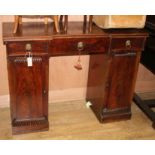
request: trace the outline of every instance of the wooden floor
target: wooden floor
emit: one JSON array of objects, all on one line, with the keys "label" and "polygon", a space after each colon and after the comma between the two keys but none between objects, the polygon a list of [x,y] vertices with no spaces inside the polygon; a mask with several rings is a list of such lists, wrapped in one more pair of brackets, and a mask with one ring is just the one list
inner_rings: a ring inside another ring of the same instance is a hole
[{"label": "wooden floor", "polygon": [[[9,108],[0,108],[0,139],[67,139],[65,140],[72,139],[155,139],[155,131],[152,127],[152,123],[134,103],[132,105],[132,119],[127,121],[123,121],[103,124],[100,124],[91,110],[85,107],[85,101],[74,101],[70,102],[53,103],[49,104],[49,119],[50,127],[49,131],[18,135],[12,136],[11,129],[10,117],[10,113]],[[146,96],[148,95],[143,95]]]}]

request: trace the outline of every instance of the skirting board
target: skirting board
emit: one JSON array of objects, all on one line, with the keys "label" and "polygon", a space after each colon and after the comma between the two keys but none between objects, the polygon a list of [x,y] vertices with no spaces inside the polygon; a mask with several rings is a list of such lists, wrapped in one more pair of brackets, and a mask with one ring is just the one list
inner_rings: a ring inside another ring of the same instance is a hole
[{"label": "skirting board", "polygon": [[9,107],[9,95],[3,95],[1,96],[0,97],[0,108]]},{"label": "skirting board", "polygon": [[[81,100],[85,100],[86,94],[86,88],[74,88],[70,89],[58,90],[49,91],[49,103],[61,102],[70,101]],[[9,107],[9,95],[2,95],[4,96],[0,96],[0,108]]]}]

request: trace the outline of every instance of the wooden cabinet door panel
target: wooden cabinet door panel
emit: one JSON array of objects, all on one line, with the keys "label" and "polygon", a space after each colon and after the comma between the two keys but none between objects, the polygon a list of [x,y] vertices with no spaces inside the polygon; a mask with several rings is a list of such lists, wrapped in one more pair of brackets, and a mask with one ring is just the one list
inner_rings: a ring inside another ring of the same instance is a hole
[{"label": "wooden cabinet door panel", "polygon": [[115,109],[126,108],[130,108],[135,84],[138,67],[140,56],[140,52],[131,52],[131,50],[128,54],[128,52],[124,53],[113,53],[110,69],[109,76],[108,81],[109,79],[109,90],[105,108],[109,110]]},{"label": "wooden cabinet door panel", "polygon": [[[10,84],[9,82],[10,88],[11,99],[12,109],[12,117],[17,121],[38,119],[47,116],[47,110],[44,108],[47,108],[47,100],[46,100],[48,91],[48,87],[46,83],[47,79],[46,80],[47,76],[46,77],[47,72],[48,60],[44,61],[44,59],[40,57],[41,58],[34,58],[33,65],[32,67],[28,67],[27,64],[24,60],[24,58],[11,58],[8,63],[9,73],[13,75],[10,76]],[[24,61],[15,61],[19,59],[23,60]]]},{"label": "wooden cabinet door panel", "polygon": [[23,64],[20,65],[20,68],[18,64],[17,63],[15,67],[16,83],[16,95],[17,93],[16,100],[16,106],[19,108],[16,108],[16,117],[21,119],[22,118],[34,118],[43,116],[43,94],[42,90],[43,86],[42,80],[43,82],[42,75],[42,65],[41,63],[37,63],[32,65],[34,66],[32,67],[27,67],[27,65]]}]

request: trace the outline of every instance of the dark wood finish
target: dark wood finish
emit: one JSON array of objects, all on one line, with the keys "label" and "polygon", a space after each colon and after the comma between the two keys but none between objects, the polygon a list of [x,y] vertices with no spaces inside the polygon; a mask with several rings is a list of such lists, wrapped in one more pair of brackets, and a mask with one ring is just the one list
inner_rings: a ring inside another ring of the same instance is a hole
[{"label": "dark wood finish", "polygon": [[67,34],[62,31],[58,34],[56,32],[53,25],[51,24],[47,24],[47,28],[43,23],[27,23],[23,23],[20,28],[21,28],[20,31],[15,34],[12,33],[13,25],[11,22],[9,23],[3,23],[3,39],[4,43],[10,42],[13,41],[30,41],[35,40],[33,41],[44,40],[44,41],[51,40],[54,38],[68,37],[70,36],[71,38],[82,37],[89,37],[87,36],[95,37],[102,36],[107,37],[105,36],[112,37],[119,37],[123,36],[126,37],[143,37],[145,38],[148,34],[146,30],[142,29],[118,29],[114,30],[114,29],[107,30],[103,30],[99,28],[95,25],[92,26],[92,30],[90,34],[89,32],[83,33],[83,22],[70,22],[69,21]]},{"label": "dark wood finish", "polygon": [[[102,58],[102,63],[106,63],[106,66],[109,62],[109,65],[105,67],[105,66],[100,68],[100,72],[98,73],[96,68],[95,73],[93,73],[93,67],[91,67],[91,65],[93,66],[99,63],[99,59],[93,58],[95,56],[91,56],[90,61],[89,73],[88,78],[88,85],[87,100],[92,102],[92,107],[93,111],[95,111],[98,118],[101,122],[103,121],[105,122],[113,120],[124,119],[129,119],[131,116],[131,104],[134,90],[135,84],[140,58],[141,53],[138,51],[130,49],[127,50],[124,46],[122,48],[121,44],[123,40],[124,42],[124,37],[123,39],[117,47],[116,45],[116,48],[120,46],[122,50],[116,50],[112,48],[110,52],[109,59],[107,62]],[[107,72],[104,72],[103,75],[97,75],[102,73],[102,68],[106,68],[108,67],[109,68],[108,75],[105,81],[104,78],[107,74]],[[144,41],[145,39],[143,37],[143,43],[141,46],[141,50],[143,49],[144,45]],[[97,82],[101,81],[100,83],[92,86],[93,83],[94,85],[94,81]],[[100,92],[102,92],[102,98],[99,93]],[[138,39],[142,40],[142,38],[137,38],[138,41]],[[102,81],[99,79],[102,78]]]},{"label": "dark wood finish", "polygon": [[9,56],[17,56],[21,55],[21,56],[23,55],[24,57],[27,52],[28,52],[26,48],[27,44],[30,44],[31,46],[31,53],[34,55],[43,54],[47,55],[48,53],[48,44],[50,44],[46,41],[23,41],[21,42],[13,42],[9,43],[7,47],[7,51]]},{"label": "dark wood finish", "polygon": [[[144,51],[142,52],[141,63],[154,74],[155,74],[155,15],[148,15],[146,21],[146,29],[147,29],[149,33],[149,37],[147,38]],[[144,100],[139,96],[135,92],[134,99],[135,102],[140,108],[148,117],[153,123],[153,127],[155,130],[155,111],[154,113],[153,108],[155,108],[155,99],[148,100]]]},{"label": "dark wood finish", "polygon": [[48,62],[48,58],[44,57],[33,57],[33,66],[31,67],[27,67],[26,58],[24,57],[8,57],[8,62],[9,84],[10,92],[11,116],[12,120],[13,132],[15,134],[21,132],[19,133],[25,132],[34,131],[43,129],[43,130],[48,129],[48,66],[49,66]]},{"label": "dark wood finish", "polygon": [[124,50],[122,53],[113,53],[110,68],[108,80],[109,83],[107,84],[109,85],[108,94],[106,98],[105,103],[106,104],[103,110],[103,120],[109,116],[110,117],[119,117],[122,115],[126,117],[124,118],[130,118],[131,114],[131,108],[130,110],[133,94],[133,92],[135,84],[136,76],[138,68],[138,66],[140,58],[140,53],[132,52],[130,51],[124,54]]},{"label": "dark wood finish", "polygon": [[[109,77],[108,76],[109,84],[109,91],[108,96],[106,102],[106,107],[104,108],[110,109],[123,108],[121,107],[127,108],[125,107],[130,107],[133,94],[131,93],[134,93],[130,90],[133,90],[133,85],[135,78],[135,72],[137,72],[137,67],[139,62],[140,54],[141,53],[132,52],[134,53],[129,52],[129,54],[124,55],[124,51],[123,53],[116,54],[116,53],[113,54],[110,66]],[[132,54],[134,55],[130,55],[130,53]]]},{"label": "dark wood finish", "polygon": [[[68,15],[60,15],[60,20],[59,20],[62,30],[66,33],[68,29]],[[64,21],[63,23],[63,19],[64,17]]]},{"label": "dark wood finish", "polygon": [[93,20],[92,22],[93,18],[93,15],[89,15],[89,27],[88,28],[90,33],[92,30],[92,26]]},{"label": "dark wood finish", "polygon": [[[52,56],[59,55],[77,55],[80,49],[81,53],[82,54],[90,54],[99,53],[99,54],[108,52],[109,50],[109,45],[110,39],[107,37],[88,37],[70,38],[64,37],[66,38],[56,38],[51,41],[50,46],[50,50],[49,54]],[[80,41],[83,45],[83,47],[79,49],[78,44]]]},{"label": "dark wood finish", "polygon": [[[92,28],[91,32],[83,31],[84,23],[76,22],[70,23],[69,21],[67,33],[62,30],[61,29],[60,34],[55,33],[54,26],[47,25],[45,28],[44,24],[36,23],[23,23],[20,30],[15,34],[12,33],[13,23],[3,23],[3,40],[7,48],[8,72],[9,77],[10,99],[12,124],[13,128],[13,133],[16,134],[27,132],[40,131],[48,129],[48,79],[49,57],[54,56],[70,55],[83,54],[90,54],[89,70],[88,79],[87,100],[92,102],[92,109],[100,121],[105,122],[111,120],[129,119],[131,115],[131,101],[133,94],[141,51],[143,49],[147,32],[144,30],[133,29],[123,30],[103,30],[92,24]],[[30,52],[33,58],[33,67],[27,67],[26,57]]]},{"label": "dark wood finish", "polygon": [[[118,38],[113,38],[112,41],[111,46],[111,50],[116,51],[124,50],[124,51],[128,50],[132,51],[133,50],[143,50],[141,49],[145,47],[143,47],[145,44],[144,45],[145,39],[144,37],[125,37],[127,38],[123,37],[118,37],[120,38],[116,37]],[[131,45],[129,45],[131,46],[127,45],[128,40],[129,41]]]},{"label": "dark wood finish", "polygon": [[86,32],[87,24],[87,16],[88,16],[88,32],[91,32],[92,31],[92,27],[93,21],[92,22],[93,18],[93,15],[89,15],[84,15],[84,28],[85,26],[84,32]]},{"label": "dark wood finish", "polygon": [[110,58],[108,54],[104,54],[100,55],[92,55],[90,56],[89,65],[88,82],[87,87],[87,91],[86,100],[91,102],[92,104],[91,109],[92,107],[92,109],[96,115],[100,122],[102,122],[102,111],[105,105],[105,98],[107,95],[107,90],[109,86],[108,83],[108,75],[110,63],[111,62]]},{"label": "dark wood finish", "polygon": [[[60,19],[59,22],[60,20],[60,25],[63,31],[66,33],[68,29],[68,15],[60,15]],[[93,15],[89,15],[88,18],[89,16],[88,27],[88,32],[91,32],[92,30],[92,23]],[[87,15],[84,15],[83,24],[84,25],[83,32],[85,33],[87,30]],[[64,21],[63,23],[63,19],[64,17]]]}]

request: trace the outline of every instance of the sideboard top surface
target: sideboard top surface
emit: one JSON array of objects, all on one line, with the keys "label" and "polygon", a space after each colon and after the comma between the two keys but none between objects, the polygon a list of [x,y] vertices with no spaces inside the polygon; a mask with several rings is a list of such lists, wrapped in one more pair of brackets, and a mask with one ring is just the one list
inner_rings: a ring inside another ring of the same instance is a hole
[{"label": "sideboard top surface", "polygon": [[85,31],[84,27],[82,22],[69,22],[68,26],[68,30],[67,33],[61,31],[61,33],[56,33],[56,32],[52,23],[48,23],[46,26],[44,23],[36,22],[26,22],[21,24],[18,31],[16,34],[13,34],[13,29],[14,23],[12,22],[6,22],[4,23],[3,24],[3,40],[4,42],[15,41],[20,41],[25,40],[23,41],[30,40],[53,40],[51,39],[56,38],[77,37],[88,37],[92,36],[99,37],[114,36],[112,37],[119,36],[126,36],[124,35],[131,36],[129,35],[134,36],[134,35],[139,36],[147,36],[148,34],[146,30],[144,29],[110,29],[104,30],[98,27],[94,24],[93,23],[92,32],[88,32],[88,30]]}]

